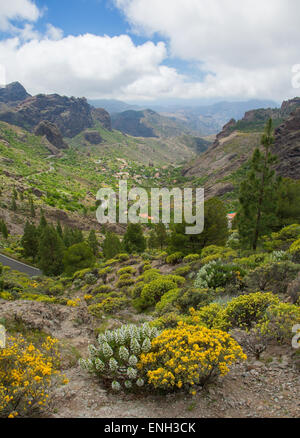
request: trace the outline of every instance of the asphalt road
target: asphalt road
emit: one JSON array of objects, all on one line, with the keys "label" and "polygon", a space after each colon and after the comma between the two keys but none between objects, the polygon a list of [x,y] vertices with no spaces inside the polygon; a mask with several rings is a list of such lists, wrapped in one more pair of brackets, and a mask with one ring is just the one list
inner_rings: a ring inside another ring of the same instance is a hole
[{"label": "asphalt road", "polygon": [[0,254],[0,261],[4,266],[8,266],[14,270],[24,273],[31,277],[43,275],[41,271],[38,269],[25,264],[17,261],[9,257]]}]

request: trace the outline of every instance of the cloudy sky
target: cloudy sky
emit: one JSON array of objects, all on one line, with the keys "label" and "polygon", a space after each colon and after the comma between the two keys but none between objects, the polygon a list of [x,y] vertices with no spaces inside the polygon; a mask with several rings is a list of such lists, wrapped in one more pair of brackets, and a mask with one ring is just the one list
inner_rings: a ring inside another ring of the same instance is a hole
[{"label": "cloudy sky", "polygon": [[293,88],[293,68],[300,63],[300,0],[68,0],[0,0],[0,83],[20,81],[30,93],[56,93],[93,98],[113,98],[129,101],[144,101],[169,99],[222,100],[265,98],[280,101],[300,94],[299,90]]}]

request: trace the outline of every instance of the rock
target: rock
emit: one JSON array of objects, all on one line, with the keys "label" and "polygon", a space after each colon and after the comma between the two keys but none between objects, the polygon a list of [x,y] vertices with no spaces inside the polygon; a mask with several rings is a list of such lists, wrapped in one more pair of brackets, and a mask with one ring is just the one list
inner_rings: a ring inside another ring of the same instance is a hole
[{"label": "rock", "polygon": [[105,110],[101,108],[93,108],[92,111],[92,115],[94,120],[99,121],[102,126],[105,129],[112,131],[112,126],[110,114]]},{"label": "rock", "polygon": [[300,108],[297,108],[286,121],[275,130],[275,144],[272,152],[277,155],[279,159],[276,169],[281,176],[296,179],[300,179],[300,128],[299,130],[300,122]]},{"label": "rock", "polygon": [[84,133],[84,138],[91,144],[95,145],[100,144],[103,140],[101,136],[98,131],[88,131]]},{"label": "rock", "polygon": [[68,147],[67,143],[64,142],[63,137],[58,127],[53,123],[43,120],[45,121],[41,121],[35,129],[33,134],[40,136],[46,136],[47,140],[54,146],[59,149],[67,149]]},{"label": "rock", "polygon": [[36,96],[28,98],[17,105],[16,107],[0,111],[0,120],[32,131],[40,122],[47,121],[55,124],[61,132],[64,137],[73,137],[84,130],[93,126],[92,109],[85,98],[80,98],[61,96],[57,94],[48,95],[40,94]]},{"label": "rock", "polygon": [[15,104],[24,100],[32,96],[26,92],[26,91],[24,87],[18,82],[14,82],[10,84],[9,84],[4,87],[0,88],[0,101],[1,103],[10,104]]},{"label": "rock", "polygon": [[7,158],[2,158],[2,162],[5,164],[13,164],[14,162],[14,160]]},{"label": "rock", "polygon": [[39,198],[40,198],[45,195],[45,192],[42,191],[36,188],[33,188],[32,191],[35,196]]}]

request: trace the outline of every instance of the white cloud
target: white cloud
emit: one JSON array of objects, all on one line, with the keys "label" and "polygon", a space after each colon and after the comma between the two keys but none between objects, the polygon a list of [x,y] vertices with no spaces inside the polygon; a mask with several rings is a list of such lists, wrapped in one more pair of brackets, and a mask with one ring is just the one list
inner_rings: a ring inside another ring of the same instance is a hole
[{"label": "white cloud", "polygon": [[41,13],[33,1],[29,0],[0,0],[0,31],[11,31],[15,29],[11,22],[12,20],[19,21],[27,21],[34,22],[40,17]]},{"label": "white cloud", "polygon": [[56,27],[51,24],[48,23],[47,26],[47,30],[46,35],[49,39],[54,40],[58,40],[62,39],[63,35],[63,31],[60,29]]},{"label": "white cloud", "polygon": [[[42,13],[31,0],[0,0],[0,30],[11,33],[14,37],[0,40],[0,66],[5,73],[7,83],[18,79],[32,94],[56,92],[62,94],[100,98],[104,97],[133,100],[148,100],[162,98],[244,98],[256,97],[278,99],[293,97],[297,92],[292,87],[292,65],[300,63],[299,53],[300,29],[297,22],[300,14],[300,0],[273,0],[269,2],[261,0],[178,0],[111,0],[122,10],[135,31],[150,37],[157,32],[166,41],[155,44],[149,40],[146,44],[136,45],[128,35],[112,37],[87,34],[76,36],[64,36],[63,31],[48,23],[44,34],[37,32],[34,25]],[[181,74],[175,69],[164,65],[169,56],[192,63],[199,68],[199,80]]]},{"label": "white cloud", "polygon": [[136,32],[149,36],[158,33],[169,41],[171,54],[184,60],[200,62],[202,71],[211,71],[215,76],[207,76],[202,86],[199,82],[194,87],[195,94],[208,96],[260,96],[282,98],[295,92],[291,87],[291,67],[300,62],[299,53],[300,27],[298,23],[300,14],[300,2],[296,0],[275,0],[271,2],[259,0],[195,0],[112,0],[122,10]]},{"label": "white cloud", "polygon": [[174,70],[160,65],[167,56],[165,44],[161,42],[157,44],[150,42],[136,46],[128,36],[124,35],[111,38],[107,36],[102,37],[89,34],[78,36],[70,36],[56,40],[45,38],[23,42],[17,37],[8,39],[0,42],[0,63],[6,67],[6,77],[8,82],[18,80],[24,84],[31,93],[48,92],[54,92],[71,95],[82,95],[93,98],[105,96],[123,98],[130,96],[134,98],[146,98],[157,97],[160,92],[170,93],[173,84],[180,83],[183,78]]}]

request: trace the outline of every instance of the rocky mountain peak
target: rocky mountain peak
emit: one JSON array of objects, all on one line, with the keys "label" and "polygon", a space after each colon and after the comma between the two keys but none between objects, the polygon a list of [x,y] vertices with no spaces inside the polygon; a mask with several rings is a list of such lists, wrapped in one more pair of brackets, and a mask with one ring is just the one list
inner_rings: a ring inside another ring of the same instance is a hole
[{"label": "rocky mountain peak", "polygon": [[18,82],[14,82],[9,84],[4,87],[0,88],[0,101],[1,103],[10,104],[14,104],[21,101],[25,100],[29,97],[32,97],[27,92],[25,88]]}]

